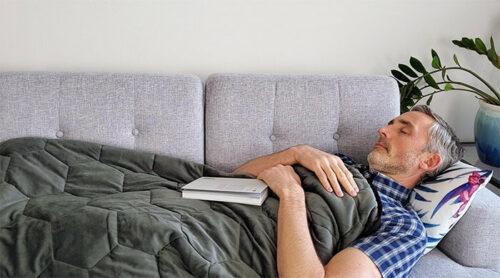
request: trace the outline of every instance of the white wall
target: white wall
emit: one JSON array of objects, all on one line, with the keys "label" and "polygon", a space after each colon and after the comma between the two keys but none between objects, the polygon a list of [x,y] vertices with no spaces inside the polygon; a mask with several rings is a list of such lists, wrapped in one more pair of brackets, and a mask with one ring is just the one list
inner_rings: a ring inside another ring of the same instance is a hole
[{"label": "white wall", "polygon": [[[349,1],[305,0],[51,0],[0,0],[0,71],[23,70],[192,73],[204,78],[215,72],[303,73],[343,73],[388,75],[400,63],[408,63],[409,56],[414,56],[429,64],[431,47],[437,50],[445,64],[452,66],[452,54],[456,52],[462,64],[475,70],[500,89],[500,72],[488,63],[487,59],[452,45],[451,40],[466,36],[486,39],[493,35],[497,42],[497,52],[500,52],[500,0],[353,0]],[[432,106],[450,122],[463,141],[473,141],[473,122],[478,105],[470,94],[450,92],[434,99]]]}]

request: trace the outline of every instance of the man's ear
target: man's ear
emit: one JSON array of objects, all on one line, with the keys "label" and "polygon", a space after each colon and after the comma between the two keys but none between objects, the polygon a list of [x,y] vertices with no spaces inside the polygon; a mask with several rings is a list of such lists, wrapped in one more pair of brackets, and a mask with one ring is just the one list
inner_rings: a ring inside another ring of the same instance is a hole
[{"label": "man's ear", "polygon": [[438,153],[432,152],[427,152],[422,155],[424,155],[423,159],[419,162],[419,167],[426,172],[431,172],[435,170],[440,165],[441,159],[440,155]]}]

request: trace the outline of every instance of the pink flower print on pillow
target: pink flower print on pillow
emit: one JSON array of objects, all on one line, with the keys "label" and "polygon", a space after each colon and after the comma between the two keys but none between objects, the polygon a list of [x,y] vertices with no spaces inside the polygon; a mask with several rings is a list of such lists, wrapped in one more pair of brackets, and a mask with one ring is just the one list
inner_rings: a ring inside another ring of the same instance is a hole
[{"label": "pink flower print on pillow", "polygon": [[458,218],[460,212],[464,211],[465,208],[473,195],[485,181],[484,177],[491,176],[491,170],[481,170],[479,171],[473,171],[462,174],[465,175],[470,174],[466,182],[460,185],[447,193],[435,207],[432,213],[430,218],[433,218],[438,211],[447,203],[454,199],[453,204],[462,203],[457,212],[450,217]]},{"label": "pink flower print on pillow", "polygon": [[478,186],[484,182],[484,178],[481,177],[477,171],[475,171],[469,176],[468,180],[471,185],[476,185]]},{"label": "pink flower print on pillow", "polygon": [[460,212],[464,210],[473,194],[479,187],[484,181],[484,178],[481,177],[478,172],[474,172],[469,176],[468,181],[469,185],[471,185],[466,188],[466,190],[462,191],[459,196],[462,203],[462,204],[457,211],[453,216],[454,218],[458,217]]}]

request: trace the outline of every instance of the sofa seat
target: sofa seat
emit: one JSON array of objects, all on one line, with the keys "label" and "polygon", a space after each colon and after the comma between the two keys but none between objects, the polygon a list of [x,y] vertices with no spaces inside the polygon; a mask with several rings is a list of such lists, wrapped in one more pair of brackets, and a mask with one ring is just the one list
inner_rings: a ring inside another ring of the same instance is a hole
[{"label": "sofa seat", "polygon": [[500,273],[490,269],[463,266],[453,260],[436,247],[435,249],[422,257],[413,270],[409,277],[412,278],[423,278],[427,277],[438,278],[461,277],[471,277],[494,278],[500,277]]}]

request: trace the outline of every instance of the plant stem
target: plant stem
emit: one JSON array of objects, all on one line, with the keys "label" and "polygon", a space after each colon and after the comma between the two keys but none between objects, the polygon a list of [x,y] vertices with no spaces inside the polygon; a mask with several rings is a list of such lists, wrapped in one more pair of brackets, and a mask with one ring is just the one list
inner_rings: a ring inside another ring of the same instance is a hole
[{"label": "plant stem", "polygon": [[[428,97],[437,93],[444,92],[447,90],[438,90],[440,91],[435,91],[432,93],[426,94],[428,95],[423,95],[419,100],[423,98]],[[472,90],[462,89],[452,89],[454,90],[461,91],[465,91],[474,93],[476,92]]]},{"label": "plant stem", "polygon": [[477,78],[485,84],[495,95],[498,99],[500,102],[500,94],[487,82],[478,75],[472,71],[468,69],[464,68],[462,68],[463,70],[468,72]]},{"label": "plant stem", "polygon": [[[438,86],[440,84],[454,84],[463,86],[468,88],[472,90],[468,90],[457,88],[451,89],[454,90],[459,90],[471,92],[476,94],[480,96],[489,102],[493,104],[500,105],[500,99],[498,100],[497,100],[488,94],[479,89],[467,84],[461,82],[455,81],[452,81],[448,82],[437,82]],[[428,85],[421,88],[419,89],[422,90],[431,86],[429,85]],[[445,90],[440,90],[443,91]]]},{"label": "plant stem", "polygon": [[[493,101],[493,103],[499,103],[498,105],[500,105],[500,95],[492,86],[478,75],[471,70],[466,68],[460,67],[451,67],[447,68],[444,68],[432,71],[425,74],[415,80],[416,81],[423,78],[424,76],[429,75],[445,70],[456,70],[454,69],[466,71],[477,78],[490,89],[497,98],[498,100]],[[485,94],[487,93],[480,91]]]}]

